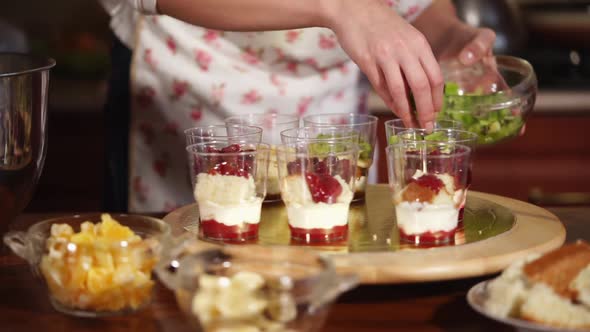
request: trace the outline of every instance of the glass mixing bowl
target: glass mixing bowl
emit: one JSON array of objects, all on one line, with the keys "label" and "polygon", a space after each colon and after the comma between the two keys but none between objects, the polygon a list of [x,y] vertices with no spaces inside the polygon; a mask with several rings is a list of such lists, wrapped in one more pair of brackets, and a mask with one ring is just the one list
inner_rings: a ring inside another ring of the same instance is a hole
[{"label": "glass mixing bowl", "polygon": [[230,331],[320,331],[331,305],[340,294],[356,286],[358,278],[353,275],[337,275],[329,258],[302,248],[273,246],[241,245],[243,246],[208,247],[188,253],[178,250],[178,246],[170,251],[174,253],[161,260],[156,269],[157,274],[167,287],[174,291],[179,306],[197,331],[211,332]]},{"label": "glass mixing bowl", "polygon": [[478,145],[489,145],[498,143],[518,135],[533,109],[538,89],[536,75],[531,65],[526,60],[510,56],[499,55],[481,61],[472,66],[464,66],[455,60],[441,63],[441,68],[445,81],[445,102],[438,118],[458,121],[462,123],[464,129],[475,133],[479,135]]},{"label": "glass mixing bowl", "polygon": [[34,275],[42,280],[48,292],[49,299],[56,310],[71,315],[83,317],[100,317],[128,313],[141,309],[150,303],[152,291],[155,282],[152,276],[152,269],[158,261],[161,250],[170,233],[170,226],[161,220],[145,216],[118,214],[107,215],[95,214],[86,214],[60,217],[39,222],[29,227],[27,231],[10,231],[4,237],[4,242],[19,256],[28,261]]}]

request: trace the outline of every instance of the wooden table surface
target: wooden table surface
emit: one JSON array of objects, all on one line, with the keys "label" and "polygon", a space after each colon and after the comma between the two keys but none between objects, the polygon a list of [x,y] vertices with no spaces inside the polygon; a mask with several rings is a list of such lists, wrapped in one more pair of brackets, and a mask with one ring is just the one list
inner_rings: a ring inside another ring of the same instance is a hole
[{"label": "wooden table surface", "polygon": [[[343,295],[333,307],[323,332],[345,332],[352,331],[367,332],[390,331],[515,331],[510,328],[487,319],[473,311],[466,302],[465,295],[469,288],[490,276],[481,278],[418,284],[362,286]],[[153,304],[141,312],[129,316],[101,319],[86,319],[67,316],[53,310],[39,282],[34,279],[24,261],[11,254],[4,247],[0,256],[0,331],[74,331],[78,332],[93,331],[107,332],[122,331],[138,331],[142,332],[169,331],[179,332],[191,330],[178,310],[172,293],[159,284],[156,288]],[[567,242],[577,239],[590,240],[590,207],[548,209],[557,215],[567,228],[568,234]],[[12,228],[22,228],[32,223],[46,218],[51,215],[35,214],[20,215]]]}]

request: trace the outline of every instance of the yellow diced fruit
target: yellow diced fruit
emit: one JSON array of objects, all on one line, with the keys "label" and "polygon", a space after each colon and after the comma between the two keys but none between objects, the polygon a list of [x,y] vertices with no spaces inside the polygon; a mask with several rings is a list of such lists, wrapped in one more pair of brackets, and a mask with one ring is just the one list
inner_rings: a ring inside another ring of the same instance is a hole
[{"label": "yellow diced fruit", "polygon": [[115,268],[114,261],[112,255],[108,252],[103,251],[99,251],[95,253],[95,264],[99,267],[104,268],[112,272]]},{"label": "yellow diced fruit", "polygon": [[88,221],[81,224],[81,232],[84,233],[89,233],[94,235],[95,233],[95,225],[91,222]]},{"label": "yellow diced fruit", "polygon": [[88,291],[92,294],[98,294],[107,290],[111,288],[112,282],[112,271],[102,268],[92,268],[88,271],[87,282],[87,287]]},{"label": "yellow diced fruit", "polygon": [[84,232],[80,232],[82,233],[77,233],[73,235],[70,237],[70,241],[78,245],[90,245],[94,242],[95,238],[93,234]]},{"label": "yellow diced fruit", "polygon": [[77,262],[69,267],[70,273],[67,284],[67,288],[71,290],[82,290],[86,288],[86,281],[88,274],[87,269],[84,268],[84,264],[81,260],[77,260]]},{"label": "yellow diced fruit", "polygon": [[113,220],[110,216],[106,217],[103,214],[103,219],[100,228],[100,235],[109,239],[114,240],[124,240],[132,238],[135,235],[131,229],[118,223],[117,221]]},{"label": "yellow diced fruit", "polygon": [[67,237],[73,234],[73,230],[71,226],[67,224],[53,224],[51,227],[51,236],[54,237]]},{"label": "yellow diced fruit", "polygon": [[118,286],[129,284],[134,281],[134,268],[127,264],[123,264],[118,266],[117,267],[113,274],[113,283]]}]

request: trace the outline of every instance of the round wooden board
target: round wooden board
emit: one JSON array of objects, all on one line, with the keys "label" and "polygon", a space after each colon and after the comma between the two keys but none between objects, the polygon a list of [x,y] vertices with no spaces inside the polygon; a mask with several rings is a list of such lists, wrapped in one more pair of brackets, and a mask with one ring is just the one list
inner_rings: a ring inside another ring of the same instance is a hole
[{"label": "round wooden board", "polygon": [[[391,251],[353,252],[335,252],[329,253],[340,273],[355,273],[359,275],[363,284],[387,284],[434,281],[480,276],[499,272],[511,263],[532,253],[543,253],[561,246],[565,240],[565,228],[556,216],[543,208],[524,202],[500,196],[471,191],[468,195],[468,206],[470,198],[481,201],[489,201],[510,210],[514,216],[514,225],[507,231],[489,238],[466,244],[426,249],[415,249]],[[168,214],[164,219],[177,230],[187,226],[186,214],[194,215],[195,204],[183,207]],[[372,186],[373,192],[386,193],[387,187],[383,185]],[[203,243],[207,246],[212,244]]]}]

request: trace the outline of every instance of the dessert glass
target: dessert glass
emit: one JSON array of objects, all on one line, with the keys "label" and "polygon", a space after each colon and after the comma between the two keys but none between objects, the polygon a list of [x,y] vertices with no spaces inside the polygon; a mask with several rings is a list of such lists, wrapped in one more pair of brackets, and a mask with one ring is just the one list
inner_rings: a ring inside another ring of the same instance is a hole
[{"label": "dessert glass", "polygon": [[262,138],[263,129],[259,127],[247,125],[240,125],[237,124],[233,125],[214,125],[195,127],[184,130],[186,141],[186,146],[211,141],[227,140],[230,142],[234,142],[238,143],[243,142],[260,143]]},{"label": "dessert glass", "polygon": [[354,191],[355,194],[354,199],[356,201],[364,199],[369,170],[372,164],[373,160],[376,141],[376,133],[378,118],[373,115],[345,113],[334,113],[330,114],[322,114],[310,115],[303,118],[304,127],[340,127],[358,134],[358,143],[360,152],[357,164],[356,176]]},{"label": "dessert glass", "polygon": [[226,141],[214,141],[205,143],[194,144],[186,147],[192,161],[191,171],[193,180],[194,195],[198,206],[200,219],[199,226],[204,238],[219,241],[242,241],[257,238],[261,212],[262,203],[266,194],[266,181],[270,150],[269,145],[261,143],[236,143],[228,145]]},{"label": "dessert glass", "polygon": [[[430,132],[424,129],[409,129],[400,133],[396,136],[401,143],[414,143],[427,141],[434,142],[467,145],[471,150],[471,156],[470,160],[472,161],[475,153],[475,149],[477,145],[478,135],[472,132],[458,129],[436,129]],[[470,161],[467,177],[467,183],[465,188],[466,192],[472,181],[472,175],[473,163]],[[467,195],[465,195],[459,212],[459,220],[462,224],[464,213],[464,209]]]},{"label": "dessert glass", "polygon": [[321,149],[321,143],[328,141],[331,142],[356,143],[358,140],[358,133],[347,128],[339,127],[319,127],[304,127],[289,129],[281,132],[281,140],[283,144],[292,144],[300,142],[311,144],[317,144],[316,149]]},{"label": "dessert glass", "polygon": [[264,202],[280,202],[280,189],[278,183],[278,170],[275,147],[281,143],[281,138],[280,133],[285,130],[300,127],[300,121],[298,117],[294,115],[290,115],[271,113],[263,113],[261,114],[247,114],[229,117],[224,120],[227,125],[241,125],[256,126],[263,129],[262,138],[262,142],[270,144],[271,148],[269,166],[269,170],[267,180],[267,195]]},{"label": "dessert glass", "polygon": [[15,254],[28,261],[34,275],[43,281],[52,305],[56,310],[66,314],[82,317],[96,317],[125,314],[141,309],[150,303],[154,281],[151,275],[151,269],[159,259],[162,248],[170,238],[170,226],[162,220],[145,216],[121,214],[110,214],[112,218],[141,238],[130,242],[118,227],[110,227],[109,236],[104,235],[98,239],[80,230],[90,230],[87,221],[97,224],[103,218],[99,213],[59,217],[39,222],[29,227],[27,231],[10,231],[4,237],[4,242]]},{"label": "dessert glass", "polygon": [[[193,252],[182,250],[172,250],[172,254],[156,268],[156,273],[166,286],[174,292],[179,306],[196,330],[204,332],[239,331],[320,331],[332,304],[340,294],[357,286],[358,278],[354,275],[337,275],[329,257],[302,248],[277,246],[242,245],[238,246],[227,245],[221,248],[204,249]],[[183,247],[182,243],[174,249]]]},{"label": "dessert glass", "polygon": [[[402,132],[412,128],[407,128],[401,119],[393,119],[387,121],[384,123],[385,127],[387,143],[389,145],[398,143],[397,135]],[[461,122],[452,120],[446,120],[445,119],[434,122],[434,129],[462,129],[463,127]]]},{"label": "dessert glass", "polygon": [[281,195],[282,199],[286,206],[288,221],[291,233],[291,239],[296,242],[313,243],[324,243],[342,240],[347,237],[349,207],[354,195],[354,187],[356,164],[359,153],[357,143],[344,143],[340,141],[324,141],[322,145],[322,150],[315,149],[313,143],[301,142],[281,145],[277,149]]},{"label": "dessert glass", "polygon": [[468,146],[451,143],[421,141],[391,145],[386,150],[389,180],[390,187],[395,208],[397,224],[402,242],[424,245],[454,244],[454,236],[459,224],[459,212],[465,199],[470,162],[471,150]]}]

